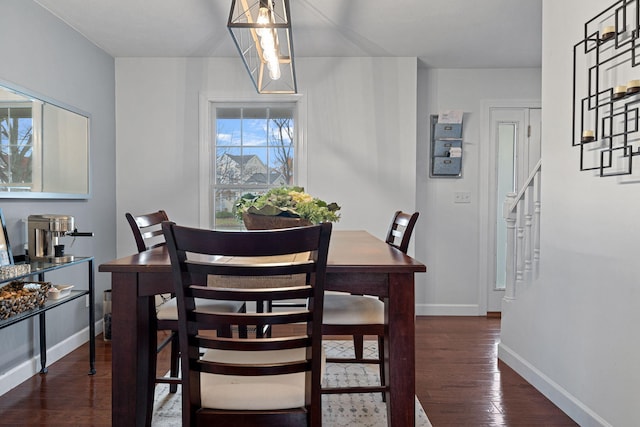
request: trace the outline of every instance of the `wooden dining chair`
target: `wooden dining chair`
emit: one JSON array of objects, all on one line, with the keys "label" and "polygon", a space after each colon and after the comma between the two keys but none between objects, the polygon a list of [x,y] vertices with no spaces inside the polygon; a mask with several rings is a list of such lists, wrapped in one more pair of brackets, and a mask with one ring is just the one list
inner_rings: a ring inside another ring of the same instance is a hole
[{"label": "wooden dining chair", "polygon": [[[163,383],[170,384],[170,392],[175,393],[181,381],[179,377],[179,349],[177,315],[177,304],[173,294],[165,294],[156,296],[156,331],[169,331],[169,335],[159,343],[156,354],[170,344],[170,367],[169,376],[157,377],[155,383]],[[164,209],[156,212],[134,216],[128,211],[125,216],[131,228],[136,244],[139,253],[166,244],[161,226],[161,222],[170,220]],[[246,308],[242,303],[226,301],[219,301],[214,303],[206,302],[208,306],[232,312],[242,311]],[[231,330],[225,332],[231,335]],[[246,331],[242,334],[246,338]]]},{"label": "wooden dining chair", "polygon": [[[328,248],[332,227],[330,223],[292,229],[239,232],[196,229],[165,222],[163,228],[170,256],[178,305],[179,332],[183,373],[182,426],[224,425],[243,426],[320,426],[322,419],[320,392],[324,360],[322,349],[322,308]],[[299,298],[310,299],[307,307],[285,312],[257,313],[201,312],[194,301],[199,298],[232,300],[242,302]],[[240,325],[261,327],[266,324],[285,326],[278,338],[267,337],[246,339],[218,337],[207,330]],[[296,261],[283,261],[282,256],[295,257],[308,252],[303,258]],[[291,284],[291,277],[302,277],[302,281]],[[306,326],[301,333],[299,322]]]},{"label": "wooden dining chair", "polygon": [[[356,363],[375,364],[379,365],[380,379],[380,386],[334,387],[323,388],[323,393],[355,393],[383,391],[383,397],[387,387],[385,383],[384,358],[385,327],[384,304],[380,298],[366,295],[356,295],[340,292],[325,293],[323,320],[323,336],[336,336],[347,335],[352,337],[354,344],[354,358],[330,358],[326,361],[337,363]],[[386,238],[386,243],[403,253],[407,252],[409,244],[419,213],[407,213],[398,210],[393,216]],[[364,335],[373,335],[378,337],[378,359],[364,358]]]}]

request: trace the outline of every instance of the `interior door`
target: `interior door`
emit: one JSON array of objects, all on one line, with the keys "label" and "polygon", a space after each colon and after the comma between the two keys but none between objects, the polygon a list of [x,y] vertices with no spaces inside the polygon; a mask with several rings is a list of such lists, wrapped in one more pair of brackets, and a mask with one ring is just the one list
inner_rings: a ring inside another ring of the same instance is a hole
[{"label": "interior door", "polygon": [[494,232],[490,237],[493,241],[494,253],[491,278],[488,282],[487,299],[487,312],[500,312],[506,281],[506,223],[503,217],[503,205],[508,192],[518,192],[541,156],[541,143],[540,139],[541,121],[541,110],[537,108],[496,108],[491,110],[491,145],[495,147],[495,180],[493,187],[495,204],[490,215]]}]

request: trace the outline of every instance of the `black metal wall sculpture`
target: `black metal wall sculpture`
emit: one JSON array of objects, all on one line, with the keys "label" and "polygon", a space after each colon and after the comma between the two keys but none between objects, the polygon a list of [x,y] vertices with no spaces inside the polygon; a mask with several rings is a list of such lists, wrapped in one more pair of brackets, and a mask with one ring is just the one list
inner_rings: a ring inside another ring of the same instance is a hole
[{"label": "black metal wall sculpture", "polygon": [[596,16],[584,24],[584,38],[574,46],[573,57],[573,118],[572,145],[580,148],[580,171],[597,170],[601,177],[632,174],[632,158],[640,154],[640,137],[638,126],[640,103],[640,67],[635,68],[640,62],[636,51],[640,44],[640,0],[619,0]]}]

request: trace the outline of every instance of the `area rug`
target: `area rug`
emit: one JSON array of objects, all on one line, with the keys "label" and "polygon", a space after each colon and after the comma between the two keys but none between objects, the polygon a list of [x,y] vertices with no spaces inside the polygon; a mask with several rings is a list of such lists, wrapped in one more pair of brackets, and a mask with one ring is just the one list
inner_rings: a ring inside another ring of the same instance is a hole
[{"label": "area rug", "polygon": [[[345,394],[323,395],[323,426],[332,427],[360,426],[365,427],[383,427],[387,426],[386,404],[382,401],[380,393],[363,393],[359,394]],[[377,365],[341,364],[328,363],[325,378],[326,386],[337,386],[370,384],[379,385],[379,377]],[[169,394],[169,386],[164,384],[158,384],[155,391],[152,427],[179,427],[181,423],[181,400],[180,387],[175,394]],[[324,341],[327,357],[353,357],[353,344],[349,341]],[[430,427],[431,423],[416,397],[416,427]],[[364,352],[369,357],[377,357],[377,343],[373,341],[366,341]]]}]

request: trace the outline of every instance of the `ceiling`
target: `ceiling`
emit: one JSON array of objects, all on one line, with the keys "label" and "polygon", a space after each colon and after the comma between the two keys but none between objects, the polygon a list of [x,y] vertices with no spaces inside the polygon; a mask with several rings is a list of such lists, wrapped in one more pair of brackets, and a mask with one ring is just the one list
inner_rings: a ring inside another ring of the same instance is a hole
[{"label": "ceiling", "polygon": [[[297,57],[323,57],[332,56],[367,57],[401,56],[419,57],[420,66],[438,68],[501,68],[541,66],[541,42],[542,0],[291,0],[291,15],[294,52]],[[231,0],[34,0],[114,57],[223,57],[236,56],[235,46],[226,27]]]}]

